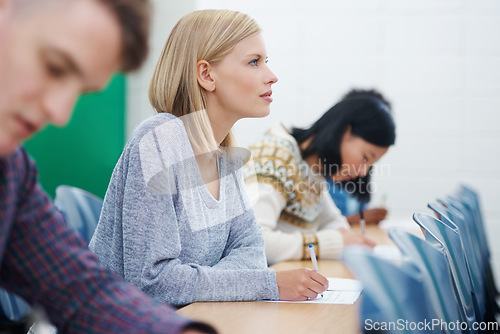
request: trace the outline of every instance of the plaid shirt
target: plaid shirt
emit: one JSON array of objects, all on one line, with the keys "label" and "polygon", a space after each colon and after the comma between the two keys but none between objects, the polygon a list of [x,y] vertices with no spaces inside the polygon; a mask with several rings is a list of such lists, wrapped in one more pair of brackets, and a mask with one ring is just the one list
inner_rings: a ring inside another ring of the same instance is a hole
[{"label": "plaid shirt", "polygon": [[156,304],[136,288],[124,282],[114,274],[100,266],[97,259],[80,236],[66,227],[62,214],[55,208],[37,181],[37,171],[34,163],[28,156],[24,149],[20,148],[13,154],[5,158],[0,158],[0,285],[21,296],[32,304],[38,304],[43,307],[50,320],[61,332],[68,333],[177,333],[191,322],[175,313],[172,308],[167,305]]}]

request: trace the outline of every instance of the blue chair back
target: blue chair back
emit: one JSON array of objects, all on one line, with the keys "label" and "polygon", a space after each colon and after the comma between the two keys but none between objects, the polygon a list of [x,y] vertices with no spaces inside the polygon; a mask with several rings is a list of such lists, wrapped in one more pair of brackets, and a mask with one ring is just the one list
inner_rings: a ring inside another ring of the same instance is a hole
[{"label": "blue chair back", "polygon": [[490,250],[486,234],[486,229],[482,215],[480,204],[479,193],[468,186],[462,184],[456,196],[460,200],[461,200],[468,212],[473,216],[477,231],[480,241],[478,243],[481,248],[481,259],[484,266],[483,273],[485,289],[485,294],[487,299],[486,314],[487,321],[492,320],[496,321],[498,314],[500,314],[500,307],[497,302],[497,298],[500,294],[496,286],[496,281],[493,274],[493,270],[491,266],[490,257]]},{"label": "blue chair back", "polygon": [[487,239],[486,235],[486,231],[484,223],[480,206],[479,196],[476,191],[473,190],[465,185],[461,185],[460,189],[457,194],[456,198],[462,202],[462,203],[471,214],[474,220],[478,236],[480,238],[485,255],[489,262],[490,256],[490,250]]},{"label": "blue chair back", "polygon": [[446,200],[437,200],[443,205],[458,212],[463,216],[465,232],[469,234],[471,239],[475,241],[476,249],[479,257],[488,261],[490,258],[490,254],[486,238],[482,229],[482,223],[478,223],[477,218],[469,206],[464,204],[464,202],[456,197],[452,196],[448,196]]},{"label": "blue chair back", "polygon": [[[478,195],[469,188],[462,186],[457,196],[448,196],[447,200],[438,200],[442,205],[446,207],[451,219],[455,222],[461,231],[465,241],[469,240],[469,246],[465,243],[463,245],[469,248],[468,253],[476,257],[469,257],[469,263],[471,267],[471,272],[473,276],[480,307],[486,320],[494,320],[496,313],[500,313],[500,308],[497,303],[496,299],[499,295],[490,260],[490,252],[480,209]],[[459,215],[462,219],[456,218]]]},{"label": "blue chair back", "polygon": [[448,202],[443,200],[439,200],[439,203],[435,202],[428,203],[428,207],[434,211],[442,222],[456,230],[461,240],[465,254],[469,273],[477,303],[477,308],[479,308],[479,313],[475,316],[483,316],[486,311],[485,280],[484,277],[484,262],[481,256],[481,252],[478,246],[478,241],[471,234],[469,230],[470,224],[466,222],[465,217]]},{"label": "blue chair back", "polygon": [[[404,230],[398,229],[390,229],[388,233],[390,237],[395,243],[401,251],[403,255],[409,258],[419,269],[423,274],[423,282],[429,294],[430,301],[433,305],[438,315],[438,317],[448,324],[459,321],[465,321],[465,315],[461,314],[458,306],[460,302],[455,294],[453,286],[453,281],[447,260],[445,256],[442,248],[439,250],[426,241]],[[457,331],[448,329],[447,332],[452,333]]]},{"label": "blue chair back", "polygon": [[84,238],[89,243],[92,237],[98,222],[103,203],[102,199],[89,192],[76,187],[61,185],[56,188],[56,194],[54,202],[55,206],[62,212],[69,227],[77,230]]},{"label": "blue chair back", "polygon": [[[374,323],[388,323],[397,324],[402,322],[415,324],[420,323],[430,322],[438,316],[429,300],[428,295],[422,280],[422,273],[412,262],[406,261],[398,265],[375,255],[365,247],[347,247],[343,253],[343,260],[352,271],[357,279],[361,280],[363,287],[360,317],[362,329],[371,330]],[[437,333],[433,330],[405,328],[405,333]],[[384,330],[385,333],[401,333],[401,328],[394,327]]]},{"label": "blue chair back", "polygon": [[0,325],[5,326],[9,326],[20,323],[27,319],[31,312],[31,306],[20,297],[14,294],[10,293],[5,290],[0,288]]},{"label": "blue chair back", "polygon": [[[476,300],[463,245],[459,235],[458,230],[454,224],[449,221],[450,226],[431,216],[423,213],[415,213],[413,216],[414,221],[425,230],[425,239],[435,247],[443,250],[449,265],[453,279],[455,291],[457,298],[460,302],[459,304],[462,308],[462,313],[470,328],[473,328],[473,323],[477,320],[476,313],[478,310],[477,300]],[[478,331],[471,331],[475,333]]]}]

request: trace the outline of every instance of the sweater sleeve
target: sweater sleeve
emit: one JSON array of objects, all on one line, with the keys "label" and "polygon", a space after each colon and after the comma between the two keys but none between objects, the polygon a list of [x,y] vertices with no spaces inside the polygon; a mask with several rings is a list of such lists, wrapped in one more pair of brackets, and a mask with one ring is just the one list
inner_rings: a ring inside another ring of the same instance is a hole
[{"label": "sweater sleeve", "polygon": [[[250,220],[249,213],[235,218],[237,224],[233,224],[224,255],[218,263],[213,266],[204,266],[194,262],[184,262],[179,258],[183,247],[191,247],[188,241],[181,241],[179,235],[180,226],[175,217],[174,207],[171,201],[164,199],[162,205],[154,208],[147,202],[134,203],[143,209],[130,216],[130,220],[124,220],[124,250],[125,278],[133,282],[154,299],[176,305],[182,305],[197,301],[237,301],[267,299],[279,299],[275,272],[258,264],[259,250],[260,245],[256,241],[253,229],[243,230],[244,224]],[[145,229],[142,224],[146,223]]]},{"label": "sweater sleeve", "polygon": [[240,195],[240,199],[244,207],[249,209],[232,221],[229,235],[222,259],[214,266],[221,270],[238,269],[254,269],[261,270],[267,268],[267,264],[265,254],[265,246],[261,227],[257,222],[254,211],[249,208],[249,203],[240,169],[238,172],[234,172],[232,177]]},{"label": "sweater sleeve", "polygon": [[318,240],[319,252],[318,257],[322,259],[335,259],[339,257],[343,248],[343,241],[342,236],[338,230],[340,228],[344,228],[349,229],[350,227],[346,219],[335,205],[329,194],[325,192],[321,198],[323,209],[318,219],[319,226],[319,230],[316,234]]},{"label": "sweater sleeve", "polygon": [[290,260],[301,260],[303,253],[303,237],[301,231],[289,232],[285,232],[278,229],[278,223],[281,211],[285,208],[286,202],[281,193],[269,184],[260,182],[256,183],[251,183],[247,185],[247,189],[251,203],[253,203],[256,216],[258,222],[262,228],[266,247],[266,256],[269,264],[273,264],[281,261]]}]

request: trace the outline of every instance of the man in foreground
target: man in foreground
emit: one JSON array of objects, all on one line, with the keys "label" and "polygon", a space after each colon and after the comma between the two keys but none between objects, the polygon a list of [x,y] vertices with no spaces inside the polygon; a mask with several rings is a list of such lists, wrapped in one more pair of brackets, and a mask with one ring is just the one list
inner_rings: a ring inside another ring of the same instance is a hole
[{"label": "man in foreground", "polygon": [[146,57],[149,25],[149,9],[147,0],[0,0],[0,286],[19,295],[32,304],[42,306],[50,320],[61,333],[210,333],[214,331],[208,326],[192,322],[178,315],[168,306],[154,303],[133,286],[125,283],[114,274],[102,267],[81,237],[66,227],[63,216],[53,205],[38,183],[36,167],[20,144],[49,123],[64,125],[69,118],[76,98],[80,93],[100,90],[105,87],[111,75],[117,71],[126,72],[138,68]]}]

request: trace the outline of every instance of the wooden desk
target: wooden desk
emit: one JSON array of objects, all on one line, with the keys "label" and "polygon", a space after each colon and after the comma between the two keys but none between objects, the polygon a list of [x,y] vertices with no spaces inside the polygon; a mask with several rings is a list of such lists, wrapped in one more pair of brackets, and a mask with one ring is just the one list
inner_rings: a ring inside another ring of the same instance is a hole
[{"label": "wooden desk", "polygon": [[[185,307],[176,312],[189,317],[211,324],[222,334],[230,334],[237,333],[241,334],[290,333],[359,333],[359,328],[357,322],[357,309],[359,302],[352,305],[310,304],[276,303],[268,302],[196,302]],[[349,278],[353,277],[341,261],[318,260],[319,270],[326,276],[344,277]],[[312,268],[310,261],[287,261],[271,267],[279,270],[306,267]]]},{"label": "wooden desk", "polygon": [[[176,312],[191,318],[211,324],[222,334],[231,334],[236,333],[240,334],[313,333],[338,333],[347,334],[360,332],[359,322],[357,317],[359,302],[352,305],[313,304],[275,303],[268,302],[199,302],[188,305]],[[328,277],[354,278],[342,261],[326,260],[319,260],[318,265],[320,272]],[[379,244],[391,244],[392,242],[387,235],[386,231],[375,226],[367,226],[366,234]],[[312,263],[308,261],[287,261],[271,266],[277,270],[284,270],[303,267],[312,268]]]}]

